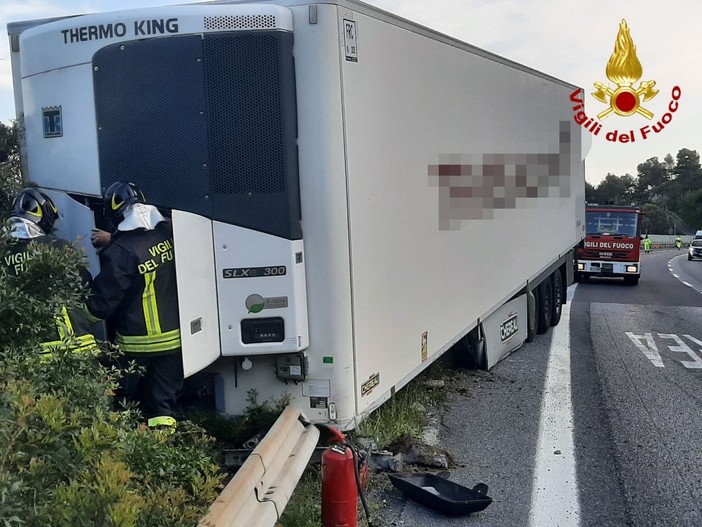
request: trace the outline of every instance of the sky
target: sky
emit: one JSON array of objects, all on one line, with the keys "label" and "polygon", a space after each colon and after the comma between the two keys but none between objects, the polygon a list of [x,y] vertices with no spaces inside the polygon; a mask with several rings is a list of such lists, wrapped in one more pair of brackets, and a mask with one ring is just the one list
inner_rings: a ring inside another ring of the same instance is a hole
[{"label": "sky", "polygon": [[[695,0],[617,0],[403,0],[368,0],[370,4],[440,32],[583,88],[584,113],[593,119],[592,131],[582,131],[593,140],[585,158],[586,180],[596,186],[608,173],[636,175],[637,165],[654,156],[661,160],[670,153],[674,158],[681,148],[702,151],[702,136],[699,132],[702,119],[702,30],[699,26],[702,15],[702,3]],[[0,121],[7,122],[15,117],[9,51],[6,26],[8,22],[77,14],[185,3],[171,0],[1,0],[0,19]],[[654,81],[658,94],[646,101],[639,97],[639,111],[627,117],[613,113],[598,119],[598,114],[610,107],[610,94],[619,87],[606,76],[606,66],[613,52],[622,18],[626,20],[644,74],[631,85],[637,91],[642,81]],[[593,98],[595,81],[609,86],[604,103]],[[622,144],[621,135],[632,135],[635,141]],[[662,120],[663,127],[656,133],[652,128]],[[646,110],[654,115],[650,120],[642,115]],[[598,121],[602,126],[594,136]],[[616,131],[616,142],[611,140]]]}]

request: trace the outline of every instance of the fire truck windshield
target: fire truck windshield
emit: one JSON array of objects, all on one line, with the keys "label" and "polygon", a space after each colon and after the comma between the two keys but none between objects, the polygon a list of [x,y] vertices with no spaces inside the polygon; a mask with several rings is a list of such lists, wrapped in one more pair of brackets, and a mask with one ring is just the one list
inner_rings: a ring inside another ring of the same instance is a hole
[{"label": "fire truck windshield", "polygon": [[586,226],[587,234],[613,234],[633,237],[637,236],[638,212],[618,211],[586,211]]}]

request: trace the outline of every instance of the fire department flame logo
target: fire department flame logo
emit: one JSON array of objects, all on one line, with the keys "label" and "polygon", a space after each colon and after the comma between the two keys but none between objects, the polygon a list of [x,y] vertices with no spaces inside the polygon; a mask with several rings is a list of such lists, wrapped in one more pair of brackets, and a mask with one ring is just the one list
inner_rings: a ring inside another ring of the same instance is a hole
[{"label": "fire department flame logo", "polygon": [[653,113],[641,106],[642,98],[644,103],[654,98],[659,93],[654,88],[656,82],[652,80],[641,81],[637,87],[633,86],[642,76],[642,66],[636,55],[636,48],[631,37],[625,20],[623,19],[620,24],[618,34],[615,42],[614,51],[607,64],[606,69],[607,78],[616,84],[616,89],[612,89],[607,83],[594,82],[596,90],[591,96],[603,103],[610,104],[608,108],[598,114],[598,119],[604,119],[612,113],[625,117],[637,113],[649,119],[653,118]]}]

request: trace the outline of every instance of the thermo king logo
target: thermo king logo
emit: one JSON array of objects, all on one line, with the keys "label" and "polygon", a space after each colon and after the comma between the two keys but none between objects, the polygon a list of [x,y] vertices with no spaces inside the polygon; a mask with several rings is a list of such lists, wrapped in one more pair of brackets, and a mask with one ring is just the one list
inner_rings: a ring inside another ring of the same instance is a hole
[{"label": "thermo king logo", "polygon": [[61,106],[54,106],[50,107],[42,107],[43,137],[48,138],[61,137],[63,134],[62,119]]}]

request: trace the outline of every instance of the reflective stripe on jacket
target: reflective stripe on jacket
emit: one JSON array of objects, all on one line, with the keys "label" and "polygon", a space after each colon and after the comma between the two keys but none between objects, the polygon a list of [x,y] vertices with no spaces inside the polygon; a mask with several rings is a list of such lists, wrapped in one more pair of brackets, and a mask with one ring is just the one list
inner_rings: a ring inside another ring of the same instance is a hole
[{"label": "reflective stripe on jacket", "polygon": [[68,311],[67,307],[62,307],[59,315],[55,316],[56,325],[59,339],[54,341],[44,342],[40,344],[42,350],[41,357],[46,358],[50,357],[55,349],[67,347],[71,351],[79,353],[88,352],[95,352],[99,349],[93,334],[81,332],[77,334]]}]

